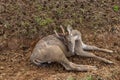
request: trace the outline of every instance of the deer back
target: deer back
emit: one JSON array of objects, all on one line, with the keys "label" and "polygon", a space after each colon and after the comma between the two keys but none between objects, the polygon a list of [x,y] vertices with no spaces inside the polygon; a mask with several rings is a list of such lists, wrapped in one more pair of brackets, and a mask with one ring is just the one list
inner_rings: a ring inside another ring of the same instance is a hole
[{"label": "deer back", "polygon": [[[57,36],[53,34],[54,35],[49,35],[45,37],[40,40],[39,40],[34,49],[34,50],[39,49],[44,49],[50,46],[54,45],[59,46],[62,51],[63,51],[66,56],[70,55],[66,52],[68,52],[68,50],[63,40],[60,40]],[[54,50],[55,50],[55,49],[54,48]]]}]

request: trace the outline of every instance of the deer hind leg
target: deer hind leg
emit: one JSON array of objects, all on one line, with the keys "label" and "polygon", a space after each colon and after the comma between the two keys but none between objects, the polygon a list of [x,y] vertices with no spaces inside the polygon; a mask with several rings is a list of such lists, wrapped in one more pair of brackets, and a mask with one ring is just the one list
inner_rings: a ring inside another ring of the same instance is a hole
[{"label": "deer hind leg", "polygon": [[64,66],[66,70],[71,71],[85,71],[94,70],[98,69],[94,66],[84,65],[78,65],[71,62],[67,59],[64,53],[60,48],[56,46],[57,50],[55,50],[55,55],[57,53],[56,57],[54,54],[54,58],[53,56],[55,62],[57,62]]},{"label": "deer hind leg", "polygon": [[31,62],[38,66],[40,66],[44,63],[47,63],[44,61],[42,61],[38,59],[33,55],[35,54],[32,54],[30,58]]},{"label": "deer hind leg", "polygon": [[87,57],[95,58],[106,63],[110,63],[109,64],[113,63],[113,62],[104,58],[96,56],[95,54],[81,50],[81,52],[77,53],[76,54],[80,56]]},{"label": "deer hind leg", "polygon": [[33,60],[33,63],[38,66],[40,66],[44,63],[47,63],[43,61],[42,61],[35,59],[37,60]]},{"label": "deer hind leg", "polygon": [[63,65],[64,66],[66,70],[71,71],[86,71],[97,70],[97,67],[96,66],[84,65],[80,65],[73,63],[69,61],[68,60],[65,56],[64,59],[62,59],[59,63]]}]

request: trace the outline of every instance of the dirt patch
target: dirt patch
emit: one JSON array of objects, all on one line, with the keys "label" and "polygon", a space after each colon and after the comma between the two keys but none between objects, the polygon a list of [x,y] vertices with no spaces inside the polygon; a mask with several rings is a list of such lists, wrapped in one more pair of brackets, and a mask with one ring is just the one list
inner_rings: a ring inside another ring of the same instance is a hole
[{"label": "dirt patch", "polygon": [[[6,0],[1,0],[0,3],[0,80],[120,80],[120,63],[120,24],[119,26],[120,20],[120,10],[116,6],[120,7],[120,1],[118,0],[107,0],[109,1],[103,0],[98,1],[94,0],[66,0],[64,1],[60,0],[54,1],[56,0],[37,0],[33,1],[21,0],[16,1]],[[106,64],[97,60],[90,58],[85,58],[76,56],[72,57],[69,58],[69,60],[75,63],[79,64],[94,65],[100,68],[96,71],[86,72],[69,72],[64,69],[60,64],[56,63],[46,64],[40,67],[34,65],[30,63],[29,58],[31,54],[31,52],[36,42],[43,37],[49,34],[53,34],[53,29],[55,29],[59,32],[59,25],[62,25],[66,27],[69,24],[73,26],[73,28],[77,29],[81,31],[84,42],[88,44],[95,45],[99,47],[110,49],[114,51],[114,52],[110,54],[101,52],[92,52],[97,55],[113,61],[115,64],[112,65]]]},{"label": "dirt patch", "polygon": [[[4,80],[5,79],[14,80],[18,79],[16,80],[66,80],[71,76],[77,80],[80,80],[85,79],[89,76],[92,76],[93,79],[102,80],[118,80],[120,79],[119,74],[120,76],[120,68],[119,70],[120,64],[120,45],[119,40],[120,42],[120,35],[117,33],[107,33],[105,32],[101,34],[97,34],[97,36],[95,39],[95,35],[91,34],[90,31],[86,34],[84,34],[84,39],[87,44],[92,44],[96,45],[100,47],[107,48],[113,50],[114,52],[110,54],[109,53],[97,52],[93,52],[97,55],[103,57],[107,59],[109,59],[115,63],[115,64],[112,65],[106,64],[97,60],[90,58],[85,58],[74,56],[76,57],[70,57],[69,60],[75,63],[80,64],[95,65],[99,68],[97,71],[85,72],[69,72],[64,69],[60,64],[54,63],[44,65],[40,67],[34,65],[30,63],[29,58],[29,57],[31,54],[31,48],[24,50],[15,51],[9,50],[5,50],[1,51],[0,58],[0,75],[1,73],[0,79]],[[86,30],[87,32],[87,29]],[[85,30],[84,32],[85,33]]]}]

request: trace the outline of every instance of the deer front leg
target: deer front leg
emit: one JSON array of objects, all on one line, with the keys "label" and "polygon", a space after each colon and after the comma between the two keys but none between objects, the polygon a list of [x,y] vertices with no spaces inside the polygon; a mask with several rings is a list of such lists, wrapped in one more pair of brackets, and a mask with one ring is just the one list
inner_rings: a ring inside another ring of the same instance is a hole
[{"label": "deer front leg", "polygon": [[97,70],[97,67],[96,66],[84,65],[80,65],[70,62],[65,56],[63,60],[62,58],[62,61],[58,62],[60,63],[64,66],[66,70],[71,71],[88,71]]},{"label": "deer front leg", "polygon": [[110,64],[114,62],[108,60],[104,58],[99,57],[92,53],[84,51],[83,47],[88,50],[89,49],[90,50],[94,50],[96,48],[90,47],[87,46],[86,48],[86,44],[85,46],[81,39],[78,41],[76,41],[75,50],[75,54],[80,56],[89,57],[95,58],[100,60],[106,63],[110,63]]},{"label": "deer front leg", "polygon": [[106,52],[111,53],[114,51],[106,49],[105,49],[94,46],[87,45],[83,43],[82,46],[83,49],[86,50],[93,50]]},{"label": "deer front leg", "polygon": [[80,56],[87,57],[95,58],[106,63],[112,64],[113,62],[104,58],[99,57],[92,53],[81,50],[82,51],[78,51],[76,54]]}]

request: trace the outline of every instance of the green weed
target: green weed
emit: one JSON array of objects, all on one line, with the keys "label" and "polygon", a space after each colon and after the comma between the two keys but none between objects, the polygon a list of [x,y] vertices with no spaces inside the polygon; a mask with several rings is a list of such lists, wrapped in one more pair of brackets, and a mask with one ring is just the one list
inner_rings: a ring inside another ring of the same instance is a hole
[{"label": "green weed", "polygon": [[93,80],[93,77],[90,75],[81,79],[79,80]]},{"label": "green weed", "polygon": [[93,78],[90,74],[86,79],[87,80],[93,80]]},{"label": "green weed", "polygon": [[42,10],[42,6],[41,5],[37,5],[37,9],[41,11]]},{"label": "green weed", "polygon": [[119,12],[119,6],[117,5],[116,4],[113,8],[113,10],[117,12],[118,10]]},{"label": "green weed", "polygon": [[67,80],[77,80],[72,76],[68,76]]},{"label": "green weed", "polygon": [[36,16],[35,20],[40,26],[44,26],[49,24],[53,22],[54,21],[50,18],[46,18],[44,19],[37,17]]}]

